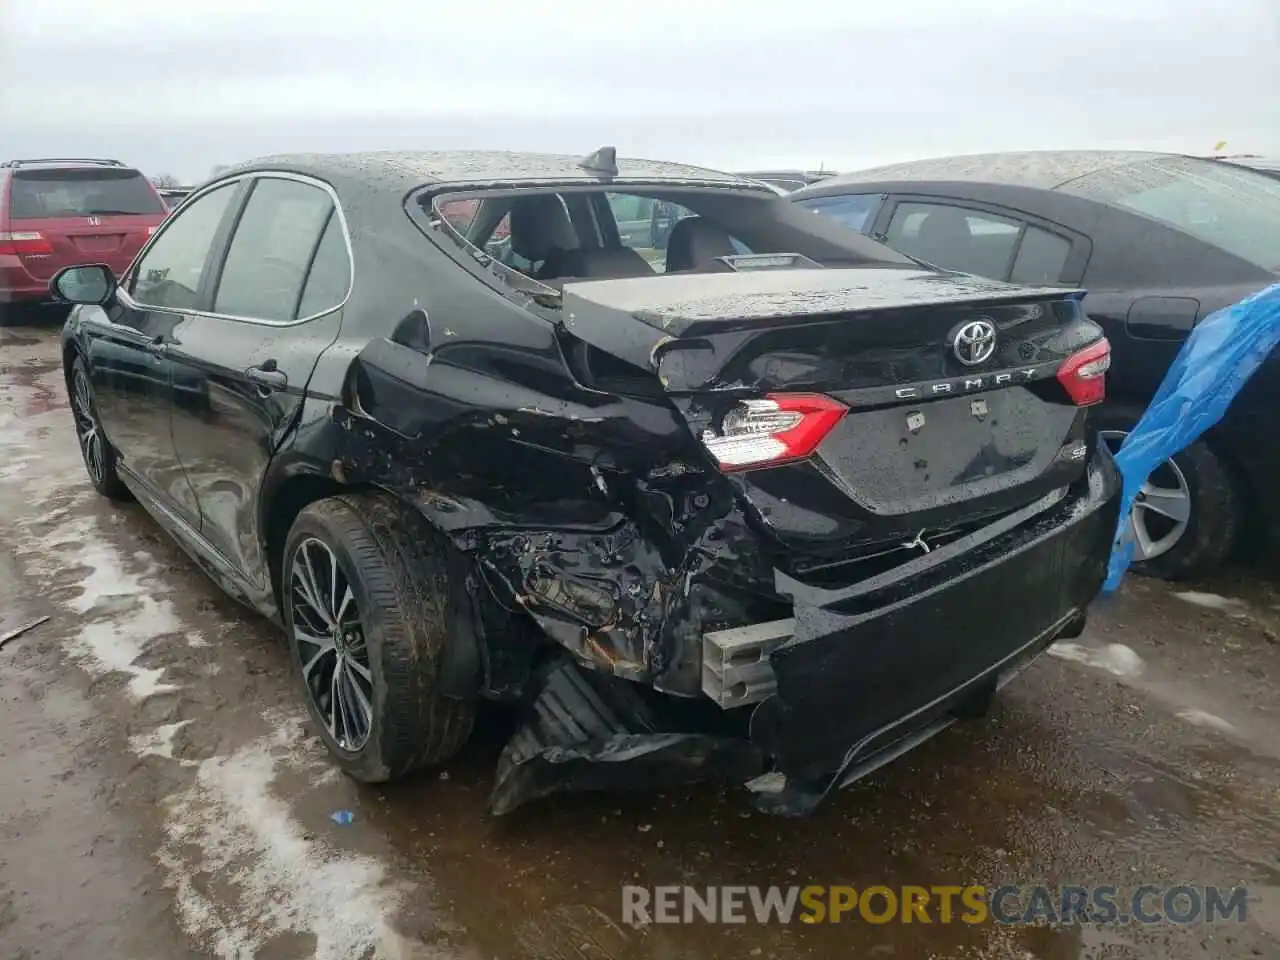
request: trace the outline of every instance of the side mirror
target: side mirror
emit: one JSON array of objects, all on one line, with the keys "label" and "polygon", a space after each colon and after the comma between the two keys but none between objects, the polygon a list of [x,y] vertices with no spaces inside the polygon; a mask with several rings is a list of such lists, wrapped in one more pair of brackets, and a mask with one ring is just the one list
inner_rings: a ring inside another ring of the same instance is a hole
[{"label": "side mirror", "polygon": [[108,266],[100,264],[66,267],[56,273],[50,284],[52,295],[61,302],[75,304],[105,305],[114,298],[118,281]]}]

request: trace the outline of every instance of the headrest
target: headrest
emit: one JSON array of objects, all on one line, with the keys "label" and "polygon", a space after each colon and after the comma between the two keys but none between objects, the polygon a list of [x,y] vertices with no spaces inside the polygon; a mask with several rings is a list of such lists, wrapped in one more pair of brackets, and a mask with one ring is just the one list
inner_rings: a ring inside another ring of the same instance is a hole
[{"label": "headrest", "polygon": [[718,257],[732,255],[736,252],[728,234],[716,224],[701,217],[694,216],[679,220],[672,229],[667,245],[666,272],[696,269],[705,266]]}]

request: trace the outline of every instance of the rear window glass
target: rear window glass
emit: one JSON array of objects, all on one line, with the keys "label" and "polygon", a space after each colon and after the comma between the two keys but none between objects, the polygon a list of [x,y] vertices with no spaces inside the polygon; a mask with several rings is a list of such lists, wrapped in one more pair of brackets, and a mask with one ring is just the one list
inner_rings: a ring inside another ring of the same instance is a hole
[{"label": "rear window glass", "polygon": [[1083,176],[1065,187],[1065,191],[1110,204],[1154,219],[1270,271],[1280,267],[1280,182],[1250,171],[1213,162],[1172,156],[1103,170]]},{"label": "rear window glass", "polygon": [[56,170],[22,171],[15,174],[10,186],[10,216],[14,219],[165,214],[165,206],[149,182],[136,170]]},{"label": "rear window glass", "polygon": [[[413,206],[432,213],[422,227],[439,238],[446,207],[474,198],[481,201],[464,236],[453,227],[454,242],[511,288],[534,290],[524,279],[555,288],[567,280],[604,279],[690,272],[723,272],[731,269],[723,257],[744,254],[795,254],[829,268],[889,264],[908,266],[913,263],[888,247],[830,223],[775,194],[722,187],[697,188],[615,184],[613,191],[579,187],[556,190],[534,187],[520,189],[502,188],[465,194],[421,195]],[[617,232],[608,229],[611,215]],[[501,224],[501,232],[491,229],[490,224]]]}]

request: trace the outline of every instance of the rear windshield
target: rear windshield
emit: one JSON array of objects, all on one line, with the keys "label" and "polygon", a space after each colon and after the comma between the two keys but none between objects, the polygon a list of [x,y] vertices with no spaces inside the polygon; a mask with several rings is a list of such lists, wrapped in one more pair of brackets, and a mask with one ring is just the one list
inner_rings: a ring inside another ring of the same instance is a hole
[{"label": "rear windshield", "polygon": [[136,170],[78,170],[59,169],[16,172],[10,186],[10,215],[13,219],[164,214],[165,209],[159,196],[146,179]]},{"label": "rear windshield", "polygon": [[1280,269],[1280,182],[1251,171],[1193,158],[1168,157],[1102,170],[1084,176],[1062,188],[1067,192],[1108,203],[1155,219],[1270,271]]},{"label": "rear windshield", "polygon": [[437,230],[448,226],[456,243],[476,257],[482,253],[519,275],[552,288],[569,279],[608,279],[659,274],[730,270],[723,258],[751,254],[795,254],[827,267],[896,264],[914,267],[914,261],[866,237],[856,235],[770,192],[723,187],[679,188],[614,182],[608,189],[574,186],[562,188],[536,187],[422,195],[409,211],[422,213]]}]

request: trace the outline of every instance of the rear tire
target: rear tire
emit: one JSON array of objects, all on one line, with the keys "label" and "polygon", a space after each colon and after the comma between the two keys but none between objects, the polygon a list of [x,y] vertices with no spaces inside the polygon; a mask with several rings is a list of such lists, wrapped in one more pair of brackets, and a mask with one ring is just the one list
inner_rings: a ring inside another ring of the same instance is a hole
[{"label": "rear tire", "polygon": [[90,481],[96,491],[104,497],[119,502],[131,500],[132,494],[119,476],[116,467],[116,454],[103,431],[98,415],[90,376],[83,357],[76,353],[68,380],[68,393],[76,430],[77,440]]},{"label": "rear tire", "polygon": [[[1243,522],[1243,501],[1231,469],[1202,438],[1177,454],[1154,472],[1151,479],[1170,478],[1158,485],[1171,491],[1176,484],[1184,485],[1189,501],[1189,515],[1180,534],[1166,546],[1154,535],[1148,537],[1160,550],[1149,558],[1133,562],[1132,569],[1135,573],[1168,580],[1179,580],[1210,573],[1223,564],[1235,550]],[[1141,411],[1127,407],[1102,407],[1095,413],[1093,424],[1101,433],[1128,434],[1141,418]],[[1135,523],[1143,523],[1140,513],[1150,518],[1155,511],[1137,506]],[[1167,524],[1170,529],[1177,527],[1157,513],[1150,522]],[[1150,498],[1145,502],[1156,503],[1159,498]]]},{"label": "rear tire", "polygon": [[[354,779],[371,783],[391,780],[453,756],[469,737],[475,717],[475,701],[446,698],[437,691],[448,635],[447,540],[421,518],[385,494],[350,494],[317,501],[301,510],[288,536],[283,554],[281,588],[282,614],[307,706],[336,762]],[[335,642],[332,654],[299,637],[317,637],[320,626],[306,595],[311,588],[338,594],[330,603]],[[326,566],[325,553],[337,563],[337,576]],[[367,709],[367,729],[358,716]],[[341,668],[346,678],[333,679]]]}]

